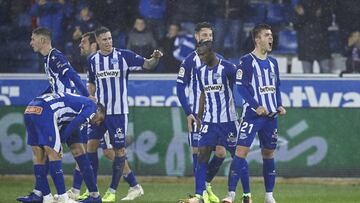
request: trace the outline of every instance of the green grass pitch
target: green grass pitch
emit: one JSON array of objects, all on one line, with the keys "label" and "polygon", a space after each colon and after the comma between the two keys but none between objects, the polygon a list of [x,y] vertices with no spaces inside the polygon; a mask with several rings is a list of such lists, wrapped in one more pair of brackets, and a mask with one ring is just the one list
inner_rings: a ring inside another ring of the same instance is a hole
[{"label": "green grass pitch", "polygon": [[[278,178],[274,194],[278,203],[360,203],[360,179],[328,179],[310,178],[286,179]],[[130,202],[137,203],[176,203],[178,199],[185,198],[187,194],[194,193],[194,184],[192,178],[160,177],[139,177],[138,179],[145,191],[145,195],[138,199]],[[24,195],[31,191],[33,186],[33,176],[0,176],[0,203],[14,203],[17,196]],[[251,178],[251,190],[254,203],[262,203],[264,196],[263,182],[261,178]],[[225,177],[217,177],[213,184],[214,191],[220,198],[224,197],[227,191],[227,181]],[[110,181],[110,176],[100,176],[98,184],[101,194],[105,191]],[[127,201],[118,201],[127,194],[128,186],[125,182],[121,182],[117,194],[117,202],[125,202]],[[237,200],[234,202],[240,202],[241,190],[240,184],[237,191]],[[66,180],[67,187],[71,187],[71,179],[67,175]],[[53,195],[55,190],[50,180]]]}]

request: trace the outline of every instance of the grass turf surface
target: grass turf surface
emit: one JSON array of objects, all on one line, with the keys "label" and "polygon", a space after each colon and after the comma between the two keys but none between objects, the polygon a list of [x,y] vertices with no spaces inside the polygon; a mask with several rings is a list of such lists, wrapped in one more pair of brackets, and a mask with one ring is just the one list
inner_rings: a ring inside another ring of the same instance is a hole
[{"label": "grass turf surface", "polygon": [[[360,179],[328,179],[311,178],[285,179],[279,178],[275,187],[274,195],[278,203],[344,203],[360,203]],[[192,178],[160,177],[139,177],[138,180],[144,188],[145,195],[138,199],[130,202],[137,203],[175,203],[179,199],[185,198],[188,193],[194,193],[194,184]],[[31,191],[33,186],[33,176],[0,176],[0,203],[14,203],[17,196],[24,195]],[[261,178],[251,178],[251,190],[254,203],[258,203],[263,202],[264,194],[263,183]],[[222,199],[227,192],[227,182],[225,177],[217,177],[213,184],[213,191]],[[110,181],[110,176],[103,176],[99,178],[98,185],[102,195],[106,189]],[[117,194],[117,202],[127,194],[128,186],[126,182],[121,182]],[[241,184],[239,184],[237,192],[237,197],[235,202],[240,202],[241,190]],[[67,176],[65,181],[68,188],[71,186],[71,177]],[[49,181],[54,195],[55,191],[51,180]]]}]

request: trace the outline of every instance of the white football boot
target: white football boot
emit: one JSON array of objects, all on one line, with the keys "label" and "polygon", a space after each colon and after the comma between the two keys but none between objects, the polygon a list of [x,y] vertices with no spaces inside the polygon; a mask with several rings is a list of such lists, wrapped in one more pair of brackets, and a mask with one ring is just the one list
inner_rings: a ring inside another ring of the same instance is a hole
[{"label": "white football boot", "polygon": [[132,187],[129,188],[127,196],[121,199],[122,200],[133,200],[143,195],[144,195],[144,191],[141,185],[137,184],[136,186]]}]

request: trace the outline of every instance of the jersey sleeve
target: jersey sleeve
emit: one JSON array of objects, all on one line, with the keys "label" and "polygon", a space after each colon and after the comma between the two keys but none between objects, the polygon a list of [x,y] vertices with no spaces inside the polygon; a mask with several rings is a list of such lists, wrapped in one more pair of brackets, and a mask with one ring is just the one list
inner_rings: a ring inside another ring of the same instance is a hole
[{"label": "jersey sleeve", "polygon": [[229,62],[229,63],[226,64],[225,68],[225,72],[227,77],[231,84],[234,84],[236,79],[237,68],[236,65],[233,64]]},{"label": "jersey sleeve", "polygon": [[94,84],[95,84],[95,71],[94,71],[95,69],[94,64],[92,62],[91,58],[88,58],[87,63],[87,82]]},{"label": "jersey sleeve", "polygon": [[52,64],[53,68],[57,69],[54,71],[58,73],[63,76],[64,76],[67,71],[72,67],[69,62],[67,58],[61,53],[57,51],[53,51],[50,56],[50,60]]},{"label": "jersey sleeve", "polygon": [[186,58],[181,64],[179,70],[177,78],[177,83],[181,83],[187,85],[190,83],[191,77],[191,72],[193,67],[192,67],[190,62],[190,58]]},{"label": "jersey sleeve", "polygon": [[145,60],[145,58],[129,50],[121,50],[121,54],[125,59],[126,62],[128,66],[130,71],[134,71],[141,70],[143,69],[142,65],[143,67]]},{"label": "jersey sleeve", "polygon": [[81,125],[85,123],[86,122],[90,122],[90,121],[93,116],[95,116],[96,109],[96,105],[92,101],[88,101],[84,106],[80,114],[78,115],[68,124],[63,132],[62,137],[63,140],[67,140],[74,132],[74,131],[79,129]]},{"label": "jersey sleeve", "polygon": [[251,108],[255,110],[260,106],[258,102],[253,98],[254,93],[251,84],[252,73],[251,64],[246,64],[243,59],[241,59],[239,65],[237,66],[236,77],[236,85],[238,85],[238,91],[245,101],[245,102],[249,104]]},{"label": "jersey sleeve", "polygon": [[188,65],[186,60],[184,60],[180,66],[177,78],[176,86],[177,88],[177,95],[181,105],[186,115],[190,115],[192,112],[189,104],[187,99],[185,91],[187,86],[188,85],[191,78],[191,67]]},{"label": "jersey sleeve", "polygon": [[277,107],[282,106],[281,94],[280,89],[280,80],[278,64],[276,59],[272,60],[274,61],[274,65],[275,65],[274,69],[276,77],[276,95]]}]

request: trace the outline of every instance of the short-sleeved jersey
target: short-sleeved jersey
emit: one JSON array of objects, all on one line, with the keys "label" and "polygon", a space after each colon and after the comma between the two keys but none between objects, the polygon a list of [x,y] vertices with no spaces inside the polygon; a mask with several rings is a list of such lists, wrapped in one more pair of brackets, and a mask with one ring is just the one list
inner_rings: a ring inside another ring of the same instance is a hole
[{"label": "short-sleeved jersey", "polygon": [[51,88],[51,92],[56,92],[54,93],[60,92],[75,93],[75,87],[74,83],[70,80],[70,78],[65,76],[65,73],[70,70],[68,69],[73,69],[70,64],[65,55],[58,50],[54,48],[52,49],[51,49],[48,55],[44,56],[44,63],[45,71],[47,75]]},{"label": "short-sleeved jersey", "polygon": [[205,96],[205,103],[203,117],[203,122],[217,123],[221,123],[234,121],[238,119],[237,113],[235,107],[233,92],[233,86],[235,82],[236,69],[235,65],[225,60],[220,59],[219,63],[216,67],[210,68],[206,65],[201,66],[198,71],[199,85],[200,90],[204,92]]},{"label": "short-sleeved jersey", "polygon": [[[277,107],[281,105],[280,88],[279,90],[280,83],[278,67],[277,61],[272,57],[268,56],[266,60],[261,60],[254,55],[250,53],[242,57],[239,64],[236,79],[236,84],[246,88],[252,97],[249,99],[254,99],[258,105],[264,106],[269,113],[277,111]],[[250,112],[254,113],[257,106],[252,105],[245,100],[243,113]]]},{"label": "short-sleeved jersey", "polygon": [[177,83],[185,84],[188,88],[188,103],[190,107],[192,113],[197,114],[199,110],[199,99],[201,91],[200,90],[198,85],[197,76],[196,77],[197,70],[202,64],[195,50],[189,55],[188,55],[184,61],[182,63],[180,67],[177,79]]},{"label": "short-sleeved jersey", "polygon": [[[44,108],[44,110],[48,109],[53,112],[53,114],[56,118],[57,123],[60,130],[64,125],[65,125],[71,122],[75,117],[79,116],[83,117],[88,123],[95,114],[97,108],[95,103],[89,98],[74,94],[64,93],[51,93],[49,94],[45,94],[40,96],[36,98],[30,102],[29,106],[36,104],[37,105],[45,106],[51,108]],[[31,109],[30,107],[26,109]]]},{"label": "short-sleeved jersey", "polygon": [[92,83],[96,85],[96,96],[99,102],[105,106],[107,115],[120,114],[128,114],[129,110],[128,109],[127,93],[128,89],[128,76],[130,71],[141,70],[145,60],[142,56],[138,55],[133,52],[129,50],[119,49],[114,49],[110,54],[106,55],[102,55],[99,51],[90,57],[89,61],[88,74],[88,82]]},{"label": "short-sleeved jersey", "polygon": [[[192,53],[187,56],[180,66],[179,72],[177,78],[177,83],[180,84],[185,84],[188,88],[188,104],[190,107],[191,113],[197,115],[199,110],[199,99],[201,92],[199,88],[197,74],[198,69],[203,65],[199,57],[196,52],[197,51],[193,51]],[[223,59],[223,56],[217,54],[217,57]],[[187,107],[183,107],[184,109]]]}]

